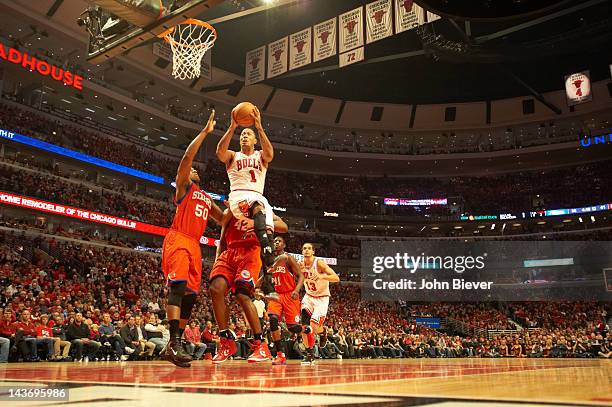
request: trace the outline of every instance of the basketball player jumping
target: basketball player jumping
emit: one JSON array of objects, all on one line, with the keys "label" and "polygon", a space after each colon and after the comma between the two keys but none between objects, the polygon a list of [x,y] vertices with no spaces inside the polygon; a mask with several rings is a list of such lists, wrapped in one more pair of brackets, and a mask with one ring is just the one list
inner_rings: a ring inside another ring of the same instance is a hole
[{"label": "basketball player jumping", "polygon": [[302,300],[301,307],[301,313],[303,329],[302,334],[307,353],[302,363],[309,364],[314,364],[313,348],[315,343],[315,334],[321,334],[320,346],[324,347],[326,343],[327,339],[325,330],[323,326],[328,310],[330,293],[329,288],[329,282],[336,283],[340,281],[338,275],[321,259],[316,258],[314,248],[311,243],[304,243],[302,247],[302,252],[304,259],[300,263],[303,268],[304,277],[305,279],[304,284],[306,293]]},{"label": "basketball player jumping", "polygon": [[164,240],[162,252],[162,267],[169,289],[167,316],[169,322],[170,340],[164,354],[164,358],[180,367],[189,367],[192,358],[184,349],[181,341],[181,337],[188,321],[199,291],[202,273],[202,259],[199,241],[206,228],[209,216],[221,224],[222,211],[204,191],[199,188],[200,177],[192,165],[193,160],[206,136],[214,130],[215,122],[213,110],[205,127],[186,149],[178,168],[176,178],[176,191],[174,197],[174,202],[177,207],[172,225]]},{"label": "basketball player jumping", "polygon": [[300,324],[300,307],[299,294],[304,282],[304,276],[302,272],[301,267],[296,260],[285,252],[286,243],[283,237],[277,236],[274,240],[274,246],[276,259],[272,269],[272,277],[276,293],[278,294],[279,298],[269,300],[267,312],[269,316],[271,336],[274,342],[277,353],[276,357],[273,362],[273,365],[282,365],[286,364],[285,350],[282,348],[281,333],[279,322],[283,315],[289,331],[298,334],[302,332],[302,328]]},{"label": "basketball player jumping", "polygon": [[[267,345],[263,343],[262,328],[255,306],[251,299],[262,266],[259,242],[253,231],[253,220],[247,219],[240,220],[234,217],[230,211],[226,210],[223,216],[220,244],[217,251],[217,257],[210,274],[210,293],[213,305],[214,314],[218,325],[220,340],[220,347],[213,360],[214,364],[222,363],[236,352],[236,346],[232,333],[228,330],[229,318],[229,308],[224,299],[230,290],[241,307],[254,335],[253,352],[247,359],[248,362],[261,362],[270,359],[270,353]],[[287,225],[277,216],[273,214],[275,228],[283,233],[288,230]]]},{"label": "basketball player jumping", "polygon": [[239,220],[249,219],[253,220],[255,234],[259,242],[264,263],[266,269],[273,265],[274,257],[271,242],[274,229],[272,208],[263,194],[267,169],[274,157],[274,149],[263,128],[259,111],[255,106],[251,115],[260,138],[262,150],[254,150],[258,140],[252,128],[244,128],[240,135],[240,151],[236,152],[228,149],[233,135],[238,125],[232,113],[230,126],[218,143],[216,152],[218,159],[225,164],[230,182],[229,204],[233,216]]}]

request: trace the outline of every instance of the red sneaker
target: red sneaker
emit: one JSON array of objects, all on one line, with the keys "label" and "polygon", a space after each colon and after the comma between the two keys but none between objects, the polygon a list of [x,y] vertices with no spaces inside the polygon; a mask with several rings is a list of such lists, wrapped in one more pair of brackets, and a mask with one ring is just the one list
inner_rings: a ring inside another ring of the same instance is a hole
[{"label": "red sneaker", "polygon": [[272,365],[286,365],[286,358],[283,352],[277,352],[277,355],[275,359],[273,360]]},{"label": "red sneaker", "polygon": [[260,341],[255,341],[253,344],[253,352],[247,359],[248,363],[262,362],[270,359],[271,355],[269,350],[267,344]]},{"label": "red sneaker", "polygon": [[219,364],[227,360],[231,356],[236,353],[237,349],[236,343],[232,340],[224,338],[221,338],[220,343],[219,349],[212,361],[213,364]]}]

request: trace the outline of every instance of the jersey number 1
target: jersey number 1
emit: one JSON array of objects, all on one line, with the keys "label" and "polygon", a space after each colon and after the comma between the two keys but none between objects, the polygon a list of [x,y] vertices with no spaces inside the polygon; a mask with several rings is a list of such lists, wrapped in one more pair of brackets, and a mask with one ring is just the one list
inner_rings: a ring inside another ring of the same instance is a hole
[{"label": "jersey number 1", "polygon": [[250,170],[249,172],[251,176],[251,178],[250,182],[254,182],[253,183],[257,182],[257,181],[254,170]]}]

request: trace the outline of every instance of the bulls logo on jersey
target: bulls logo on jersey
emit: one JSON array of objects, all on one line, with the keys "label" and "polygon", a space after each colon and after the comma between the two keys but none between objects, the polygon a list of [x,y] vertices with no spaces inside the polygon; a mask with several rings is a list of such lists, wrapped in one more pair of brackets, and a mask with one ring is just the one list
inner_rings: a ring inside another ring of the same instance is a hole
[{"label": "bulls logo on jersey", "polygon": [[232,192],[237,190],[257,192],[263,194],[267,169],[261,157],[261,151],[256,151],[250,155],[246,155],[239,151],[235,153],[234,159],[227,168],[228,177],[230,181],[230,188]]},{"label": "bulls logo on jersey", "polygon": [[251,278],[251,273],[247,270],[242,270],[240,273],[241,278],[245,280],[250,280]]}]

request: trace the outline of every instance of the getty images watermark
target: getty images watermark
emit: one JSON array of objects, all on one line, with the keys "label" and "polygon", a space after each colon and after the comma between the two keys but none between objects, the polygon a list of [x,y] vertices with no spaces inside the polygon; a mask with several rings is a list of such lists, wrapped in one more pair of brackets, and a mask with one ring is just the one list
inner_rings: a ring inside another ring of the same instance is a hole
[{"label": "getty images watermark", "polygon": [[[376,274],[380,274],[387,270],[394,270],[405,271],[414,275],[419,269],[426,270],[451,270],[458,274],[471,270],[484,270],[486,253],[480,256],[428,256],[424,253],[416,257],[405,252],[395,254],[395,256],[374,256],[372,271]],[[437,290],[456,289],[485,289],[490,290],[493,281],[470,282],[462,278],[454,278],[450,282],[434,278],[430,280],[424,277],[416,281],[412,278],[402,278],[398,281],[385,281],[381,278],[375,279],[373,283],[375,289],[405,289],[412,290],[416,289]]]},{"label": "getty images watermark", "polygon": [[362,242],[362,296],[368,300],[443,301],[465,301],[604,300],[612,300],[612,242],[530,242],[484,241],[471,242],[439,240],[395,242],[376,241]]}]

